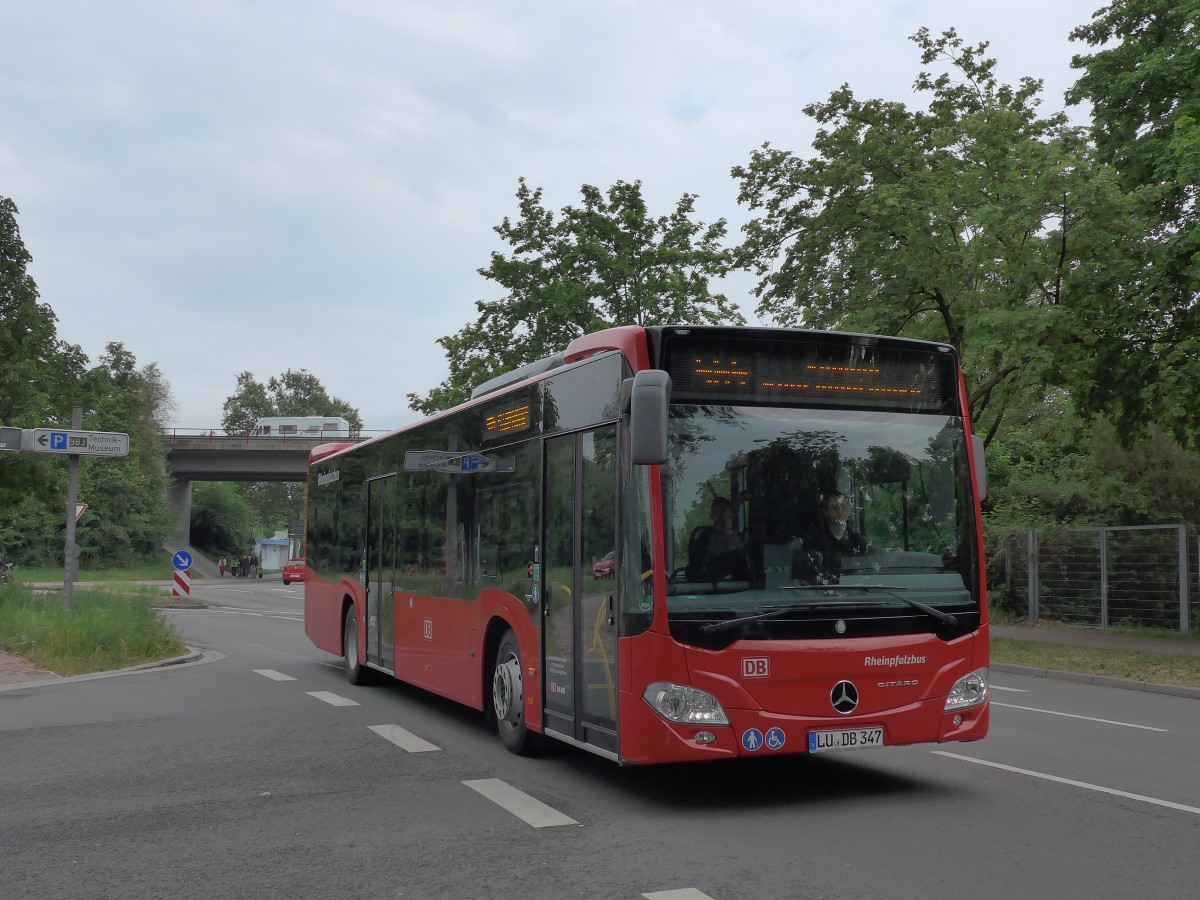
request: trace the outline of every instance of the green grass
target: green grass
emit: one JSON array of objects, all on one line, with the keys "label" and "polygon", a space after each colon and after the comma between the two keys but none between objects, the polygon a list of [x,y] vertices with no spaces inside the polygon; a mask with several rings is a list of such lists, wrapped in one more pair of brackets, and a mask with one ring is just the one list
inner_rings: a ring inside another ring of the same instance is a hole
[{"label": "green grass", "polygon": [[183,655],[187,650],[175,630],[156,613],[152,602],[162,594],[157,589],[140,586],[117,586],[113,588],[80,588],[73,591],[72,610],[65,611],[60,593],[36,594],[26,585],[14,582],[0,585],[0,649],[19,655],[44,668],[64,676],[106,671]]},{"label": "green grass", "polygon": [[[144,563],[134,566],[116,569],[81,569],[79,575],[75,580],[79,582],[127,582],[147,580],[171,580],[173,571],[169,558],[160,563]],[[62,583],[64,579],[64,569],[60,566],[55,568],[16,568],[13,573],[15,579],[25,582],[53,582]]]},{"label": "green grass", "polygon": [[995,662],[1096,675],[1119,677],[1139,681],[1200,687],[1200,656],[1171,653],[1169,642],[1164,640],[1163,652],[1105,649],[994,637],[991,641],[991,660]]}]

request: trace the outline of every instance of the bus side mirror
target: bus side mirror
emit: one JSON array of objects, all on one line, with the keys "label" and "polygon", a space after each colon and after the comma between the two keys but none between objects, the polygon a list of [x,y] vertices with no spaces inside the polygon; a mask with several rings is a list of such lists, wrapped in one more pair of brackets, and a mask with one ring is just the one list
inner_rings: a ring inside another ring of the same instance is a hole
[{"label": "bus side mirror", "polygon": [[974,462],[976,485],[978,498],[981,502],[986,496],[987,482],[984,443],[981,437],[971,435]]},{"label": "bus side mirror", "polygon": [[631,457],[634,465],[654,465],[666,463],[667,458],[667,430],[668,412],[672,383],[667,371],[652,369],[639,372],[634,376],[630,390],[629,417]]}]

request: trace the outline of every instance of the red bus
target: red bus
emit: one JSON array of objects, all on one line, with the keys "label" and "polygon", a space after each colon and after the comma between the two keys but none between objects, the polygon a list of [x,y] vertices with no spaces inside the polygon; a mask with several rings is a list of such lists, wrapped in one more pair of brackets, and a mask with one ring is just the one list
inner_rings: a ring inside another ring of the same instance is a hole
[{"label": "red bus", "polygon": [[981,739],[987,734],[989,649],[979,504],[984,484],[982,443],[971,435],[958,356],[950,346],[895,338],[773,328],[629,326],[582,336],[557,355],[484,383],[468,403],[364,443],[323,445],[311,453],[308,491],[305,630],[316,647],[341,656],[352,684],[385,674],[484,711],[508,749],[522,754],[549,737],[628,765]]}]

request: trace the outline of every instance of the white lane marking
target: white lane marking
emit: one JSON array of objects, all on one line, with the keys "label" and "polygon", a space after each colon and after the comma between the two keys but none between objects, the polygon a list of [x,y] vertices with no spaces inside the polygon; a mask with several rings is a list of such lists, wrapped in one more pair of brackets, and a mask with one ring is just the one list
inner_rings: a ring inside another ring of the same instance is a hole
[{"label": "white lane marking", "polygon": [[549,827],[563,825],[579,825],[577,821],[557,811],[538,800],[498,779],[487,779],[461,782],[535,828]]},{"label": "white lane marking", "polygon": [[310,696],[335,706],[359,706],[360,704],[350,699],[325,691],[318,691],[314,692],[306,692]]},{"label": "white lane marking", "polygon": [[689,888],[643,893],[641,896],[647,900],[714,900],[710,896],[694,888]]},{"label": "white lane marking", "polygon": [[407,752],[413,753],[420,752],[439,751],[441,748],[426,741],[397,725],[391,724],[368,726],[369,730],[373,731]]},{"label": "white lane marking", "polygon": [[220,593],[237,593],[250,594],[255,592],[247,589],[229,589],[204,586],[213,592]]},{"label": "white lane marking", "polygon": [[294,681],[298,679],[271,669],[255,669],[254,672],[275,681],[281,682],[286,681]]},{"label": "white lane marking", "polygon": [[1023,693],[1028,693],[1029,691],[1025,689],[1020,689],[1009,687],[1003,687],[993,683],[990,685],[991,689],[1004,692]]},{"label": "white lane marking", "polygon": [[935,754],[1031,777],[1072,786],[1194,814],[1200,815],[1200,808],[1098,785],[1002,764],[969,757],[945,751],[930,751]]},{"label": "white lane marking", "polygon": [[991,705],[1034,712],[1095,722],[1163,733],[1169,733],[1167,729],[1141,725],[1068,713],[1044,709],[1001,703],[993,701]]}]

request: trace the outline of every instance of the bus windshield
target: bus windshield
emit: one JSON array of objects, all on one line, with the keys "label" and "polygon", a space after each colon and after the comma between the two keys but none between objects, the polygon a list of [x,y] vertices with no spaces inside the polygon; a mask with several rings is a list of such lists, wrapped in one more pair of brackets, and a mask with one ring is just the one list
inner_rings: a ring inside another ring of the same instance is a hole
[{"label": "bus windshield", "polygon": [[663,468],[669,621],[677,640],[717,648],[738,639],[828,638],[930,632],[949,637],[979,627],[976,526],[962,419],[923,413],[708,405],[672,405],[669,426],[669,459]]}]

